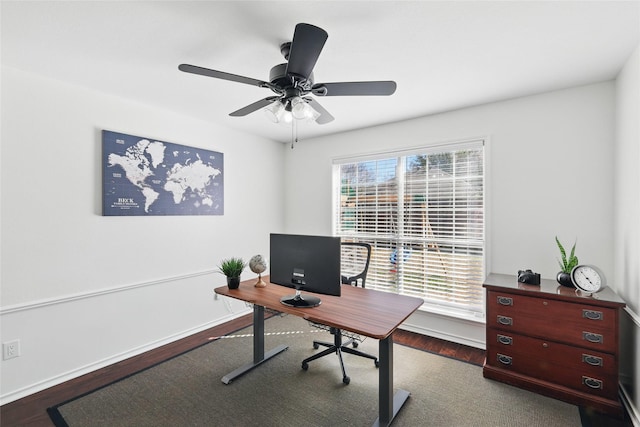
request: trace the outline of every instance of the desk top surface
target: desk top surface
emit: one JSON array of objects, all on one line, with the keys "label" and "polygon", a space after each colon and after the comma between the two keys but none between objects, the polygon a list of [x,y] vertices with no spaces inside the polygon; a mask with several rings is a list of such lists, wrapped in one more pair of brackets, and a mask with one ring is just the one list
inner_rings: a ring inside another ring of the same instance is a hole
[{"label": "desk top surface", "polygon": [[423,303],[422,299],[367,289],[359,288],[348,285],[343,285],[340,297],[310,293],[321,298],[322,302],[319,306],[310,308],[299,308],[286,306],[279,301],[283,296],[295,293],[294,289],[274,284],[269,282],[269,276],[263,276],[263,280],[268,284],[265,288],[258,288],[254,286],[256,279],[243,281],[238,289],[228,289],[227,285],[215,289],[216,293],[282,312],[298,316],[310,321],[353,332],[376,339],[385,339]]}]

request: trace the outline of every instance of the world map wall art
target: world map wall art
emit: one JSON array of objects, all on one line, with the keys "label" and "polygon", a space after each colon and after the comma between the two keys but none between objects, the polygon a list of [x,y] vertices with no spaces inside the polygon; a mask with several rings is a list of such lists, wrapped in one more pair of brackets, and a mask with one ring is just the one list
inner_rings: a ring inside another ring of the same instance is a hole
[{"label": "world map wall art", "polygon": [[103,216],[201,215],[224,215],[223,157],[222,153],[160,141],[148,138],[102,130],[103,158]]}]

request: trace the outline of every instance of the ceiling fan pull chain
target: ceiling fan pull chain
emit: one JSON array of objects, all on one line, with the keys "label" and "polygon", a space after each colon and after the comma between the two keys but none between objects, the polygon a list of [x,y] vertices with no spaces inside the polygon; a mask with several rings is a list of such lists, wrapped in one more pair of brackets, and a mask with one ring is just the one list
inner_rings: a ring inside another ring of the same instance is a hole
[{"label": "ceiling fan pull chain", "polygon": [[291,149],[295,148],[294,147],[294,142],[296,143],[298,142],[297,131],[297,120],[292,120],[292,132]]}]

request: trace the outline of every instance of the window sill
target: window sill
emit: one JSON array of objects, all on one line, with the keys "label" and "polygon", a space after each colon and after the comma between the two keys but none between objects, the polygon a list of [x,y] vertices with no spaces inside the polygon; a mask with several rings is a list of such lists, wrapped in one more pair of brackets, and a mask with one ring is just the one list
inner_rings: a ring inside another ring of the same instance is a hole
[{"label": "window sill", "polygon": [[449,307],[445,307],[425,302],[422,306],[418,308],[418,311],[434,314],[444,317],[453,318],[473,322],[485,324],[486,320],[484,313],[470,313],[467,311],[462,310],[458,310],[454,308]]}]

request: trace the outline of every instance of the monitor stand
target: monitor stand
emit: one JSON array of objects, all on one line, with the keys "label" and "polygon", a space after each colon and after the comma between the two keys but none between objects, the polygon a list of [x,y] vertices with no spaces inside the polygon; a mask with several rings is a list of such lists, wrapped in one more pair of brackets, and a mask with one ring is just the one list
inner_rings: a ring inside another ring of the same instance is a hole
[{"label": "monitor stand", "polygon": [[281,298],[281,303],[288,306],[295,307],[305,308],[306,307],[315,307],[321,304],[321,299],[317,297],[309,295],[301,295],[300,290],[296,290],[296,293],[293,295],[288,295]]}]

